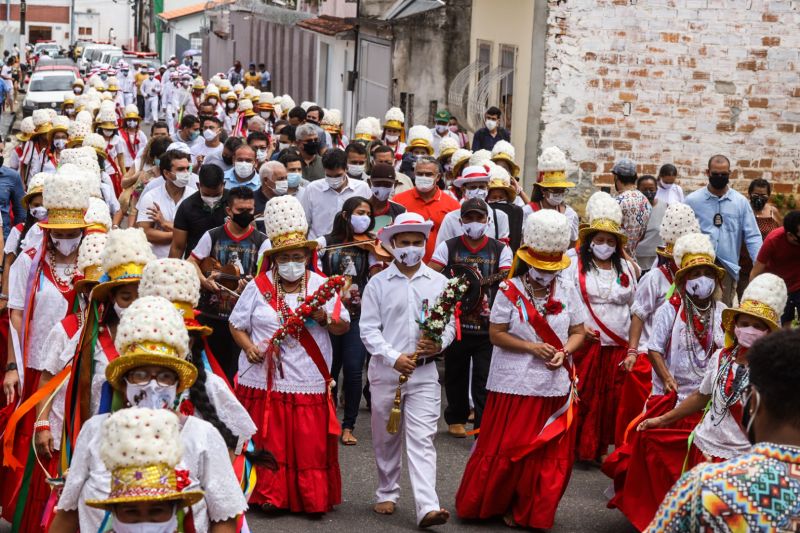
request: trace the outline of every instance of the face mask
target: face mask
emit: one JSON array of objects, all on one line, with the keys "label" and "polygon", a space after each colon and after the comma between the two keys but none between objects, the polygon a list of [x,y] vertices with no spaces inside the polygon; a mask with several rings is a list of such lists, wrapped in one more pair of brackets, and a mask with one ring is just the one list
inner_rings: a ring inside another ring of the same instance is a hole
[{"label": "face mask", "polygon": [[745,348],[749,348],[760,338],[766,335],[768,331],[763,331],[753,327],[740,327],[736,326],[733,330],[739,345]]},{"label": "face mask", "polygon": [[192,131],[190,134],[190,140],[193,141],[194,141],[199,137],[200,133],[199,131]]},{"label": "face mask", "polygon": [[528,277],[542,286],[545,287],[549,286],[557,274],[557,272],[541,271],[531,267],[528,271]]},{"label": "face mask", "polygon": [[479,199],[485,200],[488,195],[488,190],[477,188],[479,189],[467,189],[465,192],[465,197],[468,199],[478,198]]},{"label": "face mask", "polygon": [[177,385],[161,385],[155,379],[151,379],[147,384],[135,384],[127,383],[126,390],[126,397],[130,405],[133,406],[154,409],[171,408],[174,404],[177,392]]},{"label": "face mask", "polygon": [[153,522],[123,523],[115,518],[113,525],[113,531],[116,533],[173,533],[178,530],[178,524],[177,515],[173,513],[172,518],[165,522],[157,523]]},{"label": "face mask", "polygon": [[216,139],[217,135],[218,135],[216,131],[210,128],[203,130],[203,136],[205,140],[210,142]]},{"label": "face mask", "polygon": [[385,137],[385,138],[387,142],[392,144],[396,143],[399,139],[399,136],[397,135],[388,135],[388,133]]},{"label": "face mask", "polygon": [[75,109],[73,108],[65,108],[65,110],[64,111],[67,116],[72,117],[74,114],[75,116]]},{"label": "face mask", "polygon": [[154,74],[149,74],[148,76],[150,80],[153,80],[154,78]]},{"label": "face mask", "polygon": [[135,120],[128,120],[127,123],[128,128],[133,129],[134,129],[138,127],[138,122]]},{"label": "face mask", "polygon": [[[752,428],[760,403],[760,395],[758,391],[751,386],[751,390],[750,394],[746,394],[746,399],[744,402],[742,416],[742,425],[745,429],[746,436],[751,444],[756,444],[756,439],[755,434]],[[751,409],[751,403],[755,401],[755,407]],[[751,410],[753,414],[751,416]]]},{"label": "face mask", "polygon": [[296,188],[300,185],[302,177],[302,173],[288,173],[287,178],[288,188]]},{"label": "face mask", "polygon": [[265,149],[258,149],[256,152],[256,157],[259,162],[264,162],[267,158],[267,150]]},{"label": "face mask", "polygon": [[590,247],[594,256],[595,257],[601,260],[606,260],[614,254],[616,248],[604,243],[600,244],[591,243]]},{"label": "face mask", "polygon": [[371,223],[371,217],[367,215],[354,215],[356,214],[350,216],[350,222],[354,232],[357,234],[361,234],[367,231]]},{"label": "face mask", "polygon": [[366,165],[348,164],[348,168],[347,173],[354,177],[360,177],[363,173]]},{"label": "face mask", "polygon": [[216,106],[217,102],[217,99],[215,98],[209,98],[208,101],[209,104]]},{"label": "face mask", "polygon": [[302,262],[290,262],[282,264],[278,264],[278,272],[281,278],[290,282],[295,282],[303,276],[306,270],[306,265]]},{"label": "face mask", "polygon": [[46,219],[48,212],[46,207],[42,206],[38,206],[30,209],[31,215],[39,221]]},{"label": "face mask", "polygon": [[105,137],[110,137],[114,135],[115,134],[115,130],[107,129],[102,129],[102,132]]},{"label": "face mask", "polygon": [[186,171],[187,172],[181,172],[175,173],[175,178],[172,183],[178,188],[182,188],[186,187],[189,183],[190,177],[191,176],[190,172]]},{"label": "face mask", "polygon": [[231,220],[241,228],[247,228],[251,224],[254,219],[254,214],[250,212],[240,212],[232,215]]},{"label": "face mask", "polygon": [[755,210],[759,211],[763,209],[767,203],[767,199],[763,197],[759,196],[758,196],[751,198],[751,204]]},{"label": "face mask", "polygon": [[459,130],[457,125],[450,125],[449,128],[450,131],[454,133],[458,133]]},{"label": "face mask", "polygon": [[371,189],[372,193],[378,200],[382,202],[387,201],[391,194],[393,189],[390,187],[374,187],[374,185]]},{"label": "face mask", "polygon": [[289,185],[287,180],[276,181],[274,189],[277,195],[284,195],[288,193]]},{"label": "face mask", "polygon": [[226,107],[231,110],[235,109],[237,104],[236,103],[235,101],[230,101],[232,102],[227,102]]},{"label": "face mask", "polygon": [[435,184],[434,178],[430,176],[415,176],[415,186],[419,192],[428,192],[432,190]]},{"label": "face mask", "polygon": [[395,258],[406,266],[411,267],[420,263],[425,252],[425,246],[407,246],[409,247],[395,249],[394,252]]},{"label": "face mask", "polygon": [[129,74],[129,70],[122,70],[121,72],[123,76],[127,76]]},{"label": "face mask", "polygon": [[435,128],[438,134],[443,134],[449,130],[448,126],[445,124],[436,124]]},{"label": "face mask", "polygon": [[263,111],[259,113],[260,116],[266,120],[269,120],[271,116],[271,112],[267,111]]},{"label": "face mask", "polygon": [[201,195],[201,199],[204,203],[205,204],[210,207],[214,207],[222,198],[222,195],[216,196],[209,196]]},{"label": "face mask", "polygon": [[686,289],[687,293],[698,298],[703,299],[707,298],[711,296],[716,286],[716,282],[715,279],[707,276],[702,276],[698,278],[691,279],[686,282]]},{"label": "face mask", "polygon": [[291,144],[289,143],[285,143],[279,142],[279,151],[283,151],[291,147]]},{"label": "face mask", "polygon": [[660,180],[659,181],[659,186],[663,189],[668,191],[672,189],[674,185],[674,183],[667,184]]},{"label": "face mask", "polygon": [[74,88],[73,89],[73,93],[76,95],[80,95],[82,93],[82,89],[78,87]]},{"label": "face mask", "polygon": [[113,308],[115,313],[120,320],[123,316],[127,309],[127,308],[120,307],[115,301],[113,304]]},{"label": "face mask", "polygon": [[482,238],[485,233],[487,227],[487,223],[477,222],[472,222],[468,223],[462,223],[462,227],[465,233],[469,238],[474,239]]},{"label": "face mask", "polygon": [[487,129],[491,131],[497,128],[497,124],[498,124],[496,120],[487,120],[489,119],[485,120],[485,125]]},{"label": "face mask", "polygon": [[54,147],[59,150],[61,150],[65,148],[67,144],[67,140],[65,139],[55,139],[53,142]]},{"label": "face mask", "polygon": [[320,143],[317,141],[308,141],[303,144],[303,148],[306,153],[312,155],[316,155],[319,151],[320,147]]},{"label": "face mask", "polygon": [[160,163],[160,159],[155,157],[153,167],[159,167]]},{"label": "face mask", "polygon": [[561,205],[564,201],[564,193],[547,193],[546,198],[549,204],[555,207]]},{"label": "face mask", "polygon": [[222,157],[223,162],[227,165],[230,166],[232,166],[233,162],[232,156],[228,156],[223,154]]},{"label": "face mask", "polygon": [[78,249],[81,241],[81,236],[73,238],[66,239],[53,237],[52,236],[52,240],[55,247],[63,256],[68,256]]},{"label": "face mask", "polygon": [[246,178],[252,176],[254,166],[253,163],[245,161],[240,161],[235,163],[234,167],[234,171],[236,175],[240,178]]},{"label": "face mask", "polygon": [[338,190],[343,184],[346,176],[336,176],[334,177],[330,176],[326,176],[326,181],[330,188]]},{"label": "face mask", "polygon": [[723,190],[728,185],[729,181],[729,174],[722,174],[712,173],[709,177],[709,183],[714,189],[719,190]]},{"label": "face mask", "polygon": [[644,191],[642,191],[642,193],[648,200],[648,201],[652,204],[656,196],[656,191],[648,190]]}]

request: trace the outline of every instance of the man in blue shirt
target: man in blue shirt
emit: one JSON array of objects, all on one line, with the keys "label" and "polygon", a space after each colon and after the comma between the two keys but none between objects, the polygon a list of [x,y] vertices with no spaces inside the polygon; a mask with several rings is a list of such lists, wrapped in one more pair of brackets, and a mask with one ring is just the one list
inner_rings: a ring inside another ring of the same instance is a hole
[{"label": "man in blue shirt", "polygon": [[496,143],[501,140],[510,141],[510,134],[506,129],[499,127],[499,123],[502,113],[499,108],[492,106],[487,109],[485,115],[485,127],[478,129],[473,136],[472,149],[473,152],[483,149],[491,151]]},{"label": "man in blue shirt", "polygon": [[686,202],[693,210],[699,222],[702,232],[709,235],[716,250],[717,261],[728,273],[723,281],[723,301],[727,306],[731,305],[739,274],[739,258],[743,241],[751,257],[757,257],[762,243],[762,239],[756,219],[748,200],[742,195],[729,187],[730,171],[730,161],[723,155],[714,155],[709,161],[706,173],[709,181],[708,186],[692,193],[686,198]]},{"label": "man in blue shirt", "polygon": [[10,214],[13,210],[14,220],[17,224],[25,221],[26,217],[26,210],[22,204],[22,199],[25,194],[21,178],[18,172],[8,167],[3,166],[3,157],[4,145],[0,142],[0,214],[2,217],[3,241],[7,238],[12,226],[11,221]]},{"label": "man in blue shirt", "polygon": [[270,90],[271,86],[271,77],[270,72],[266,70],[266,67],[264,63],[258,64],[259,73],[261,77],[260,82],[260,89],[262,92]]},{"label": "man in blue shirt", "polygon": [[260,178],[255,168],[256,156],[254,151],[248,144],[243,144],[235,150],[233,158],[233,168],[224,172],[224,187],[226,190],[242,186],[246,187],[253,191],[259,189],[261,185]]}]

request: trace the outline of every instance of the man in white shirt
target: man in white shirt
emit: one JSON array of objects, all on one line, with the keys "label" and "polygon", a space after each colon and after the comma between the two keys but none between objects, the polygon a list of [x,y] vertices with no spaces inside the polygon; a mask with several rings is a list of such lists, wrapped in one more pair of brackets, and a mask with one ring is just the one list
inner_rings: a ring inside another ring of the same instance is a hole
[{"label": "man in white shirt", "polygon": [[159,164],[164,180],[163,184],[149,191],[145,192],[137,205],[138,211],[136,222],[137,227],[143,228],[156,256],[160,258],[168,257],[172,239],[174,217],[178,207],[184,199],[188,197],[197,190],[189,185],[191,178],[189,156],[182,152],[175,150],[163,154]]},{"label": "man in white shirt", "polygon": [[347,174],[347,157],[344,151],[337,149],[326,152],[322,159],[322,163],[326,179],[313,181],[307,186],[300,200],[306,214],[309,226],[309,240],[328,234],[332,229],[334,218],[341,210],[344,202],[350,197],[360,196],[368,200],[372,194],[369,185],[363,181],[350,179]]},{"label": "man in white shirt", "polygon": [[[451,319],[442,335],[441,346],[432,340],[421,338],[418,321],[428,308],[434,306],[447,281],[445,277],[421,263],[425,250],[425,243],[433,224],[416,213],[408,212],[398,215],[392,225],[385,227],[378,236],[386,247],[392,251],[395,259],[389,267],[376,275],[366,285],[362,298],[360,334],[365,347],[372,356],[368,368],[372,402],[371,421],[373,444],[379,476],[379,482],[374,509],[377,514],[393,514],[399,497],[402,444],[404,440],[416,510],[417,526],[422,527],[444,524],[449,518],[449,512],[440,506],[435,486],[436,474],[436,450],[433,442],[440,414],[441,392],[434,357],[452,342],[456,332]],[[401,427],[397,433],[388,433],[387,426],[398,383],[398,372],[410,377],[402,388],[403,400]]]},{"label": "man in white shirt", "polygon": [[203,117],[202,126],[202,134],[204,142],[194,144],[191,148],[192,160],[192,165],[194,169],[198,169],[203,163],[207,156],[221,156],[223,148],[223,144],[220,140],[220,135],[222,127],[221,121],[215,116]]},{"label": "man in white shirt", "polygon": [[449,111],[445,110],[439,110],[434,117],[435,127],[430,130],[433,137],[432,143],[431,143],[434,150],[434,157],[439,157],[441,140],[445,138],[452,138],[460,147],[460,140],[457,134],[453,133],[449,128],[449,123],[452,117]]},{"label": "man in white shirt", "polygon": [[152,68],[148,68],[148,78],[143,81],[141,85],[141,92],[145,99],[145,121],[151,123],[158,120],[159,116],[159,98],[162,88],[161,82],[155,78],[155,70]]}]

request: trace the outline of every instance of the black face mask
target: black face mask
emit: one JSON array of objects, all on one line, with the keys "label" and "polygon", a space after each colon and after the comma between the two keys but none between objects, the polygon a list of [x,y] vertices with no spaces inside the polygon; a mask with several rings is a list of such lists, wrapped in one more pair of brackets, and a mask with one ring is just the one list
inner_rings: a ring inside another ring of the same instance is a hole
[{"label": "black face mask", "polygon": [[3,166],[4,160],[4,156],[1,156],[0,154],[0,166]]},{"label": "black face mask", "polygon": [[767,203],[767,198],[760,196],[755,196],[750,199],[751,204],[756,211],[760,211],[764,208]]},{"label": "black face mask", "polygon": [[728,185],[730,176],[726,173],[711,173],[709,176],[709,183],[714,189],[719,190],[723,190]]},{"label": "black face mask", "polygon": [[303,144],[303,148],[306,153],[310,155],[314,155],[318,154],[320,147],[319,141],[308,141]]},{"label": "black face mask", "polygon": [[643,195],[647,198],[650,203],[652,204],[656,196],[656,191],[646,190],[648,191],[641,191]]},{"label": "black face mask", "polygon": [[233,164],[233,161],[232,156],[227,156],[223,154],[222,157],[223,162],[227,165],[229,165],[229,166]]},{"label": "black face mask", "polygon": [[246,228],[251,224],[254,219],[254,214],[250,212],[243,212],[239,213],[236,213],[231,216],[231,220],[241,228]]}]

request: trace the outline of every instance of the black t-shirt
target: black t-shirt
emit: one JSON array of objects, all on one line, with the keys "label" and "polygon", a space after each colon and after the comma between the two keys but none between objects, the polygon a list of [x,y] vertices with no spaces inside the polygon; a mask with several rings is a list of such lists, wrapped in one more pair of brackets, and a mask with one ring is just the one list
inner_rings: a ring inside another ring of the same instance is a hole
[{"label": "black t-shirt", "polygon": [[199,241],[203,234],[212,229],[224,225],[226,217],[225,209],[228,193],[226,189],[221,201],[211,208],[203,202],[199,191],[195,192],[179,205],[173,222],[174,228],[187,232],[186,247],[182,258],[188,257]]}]

